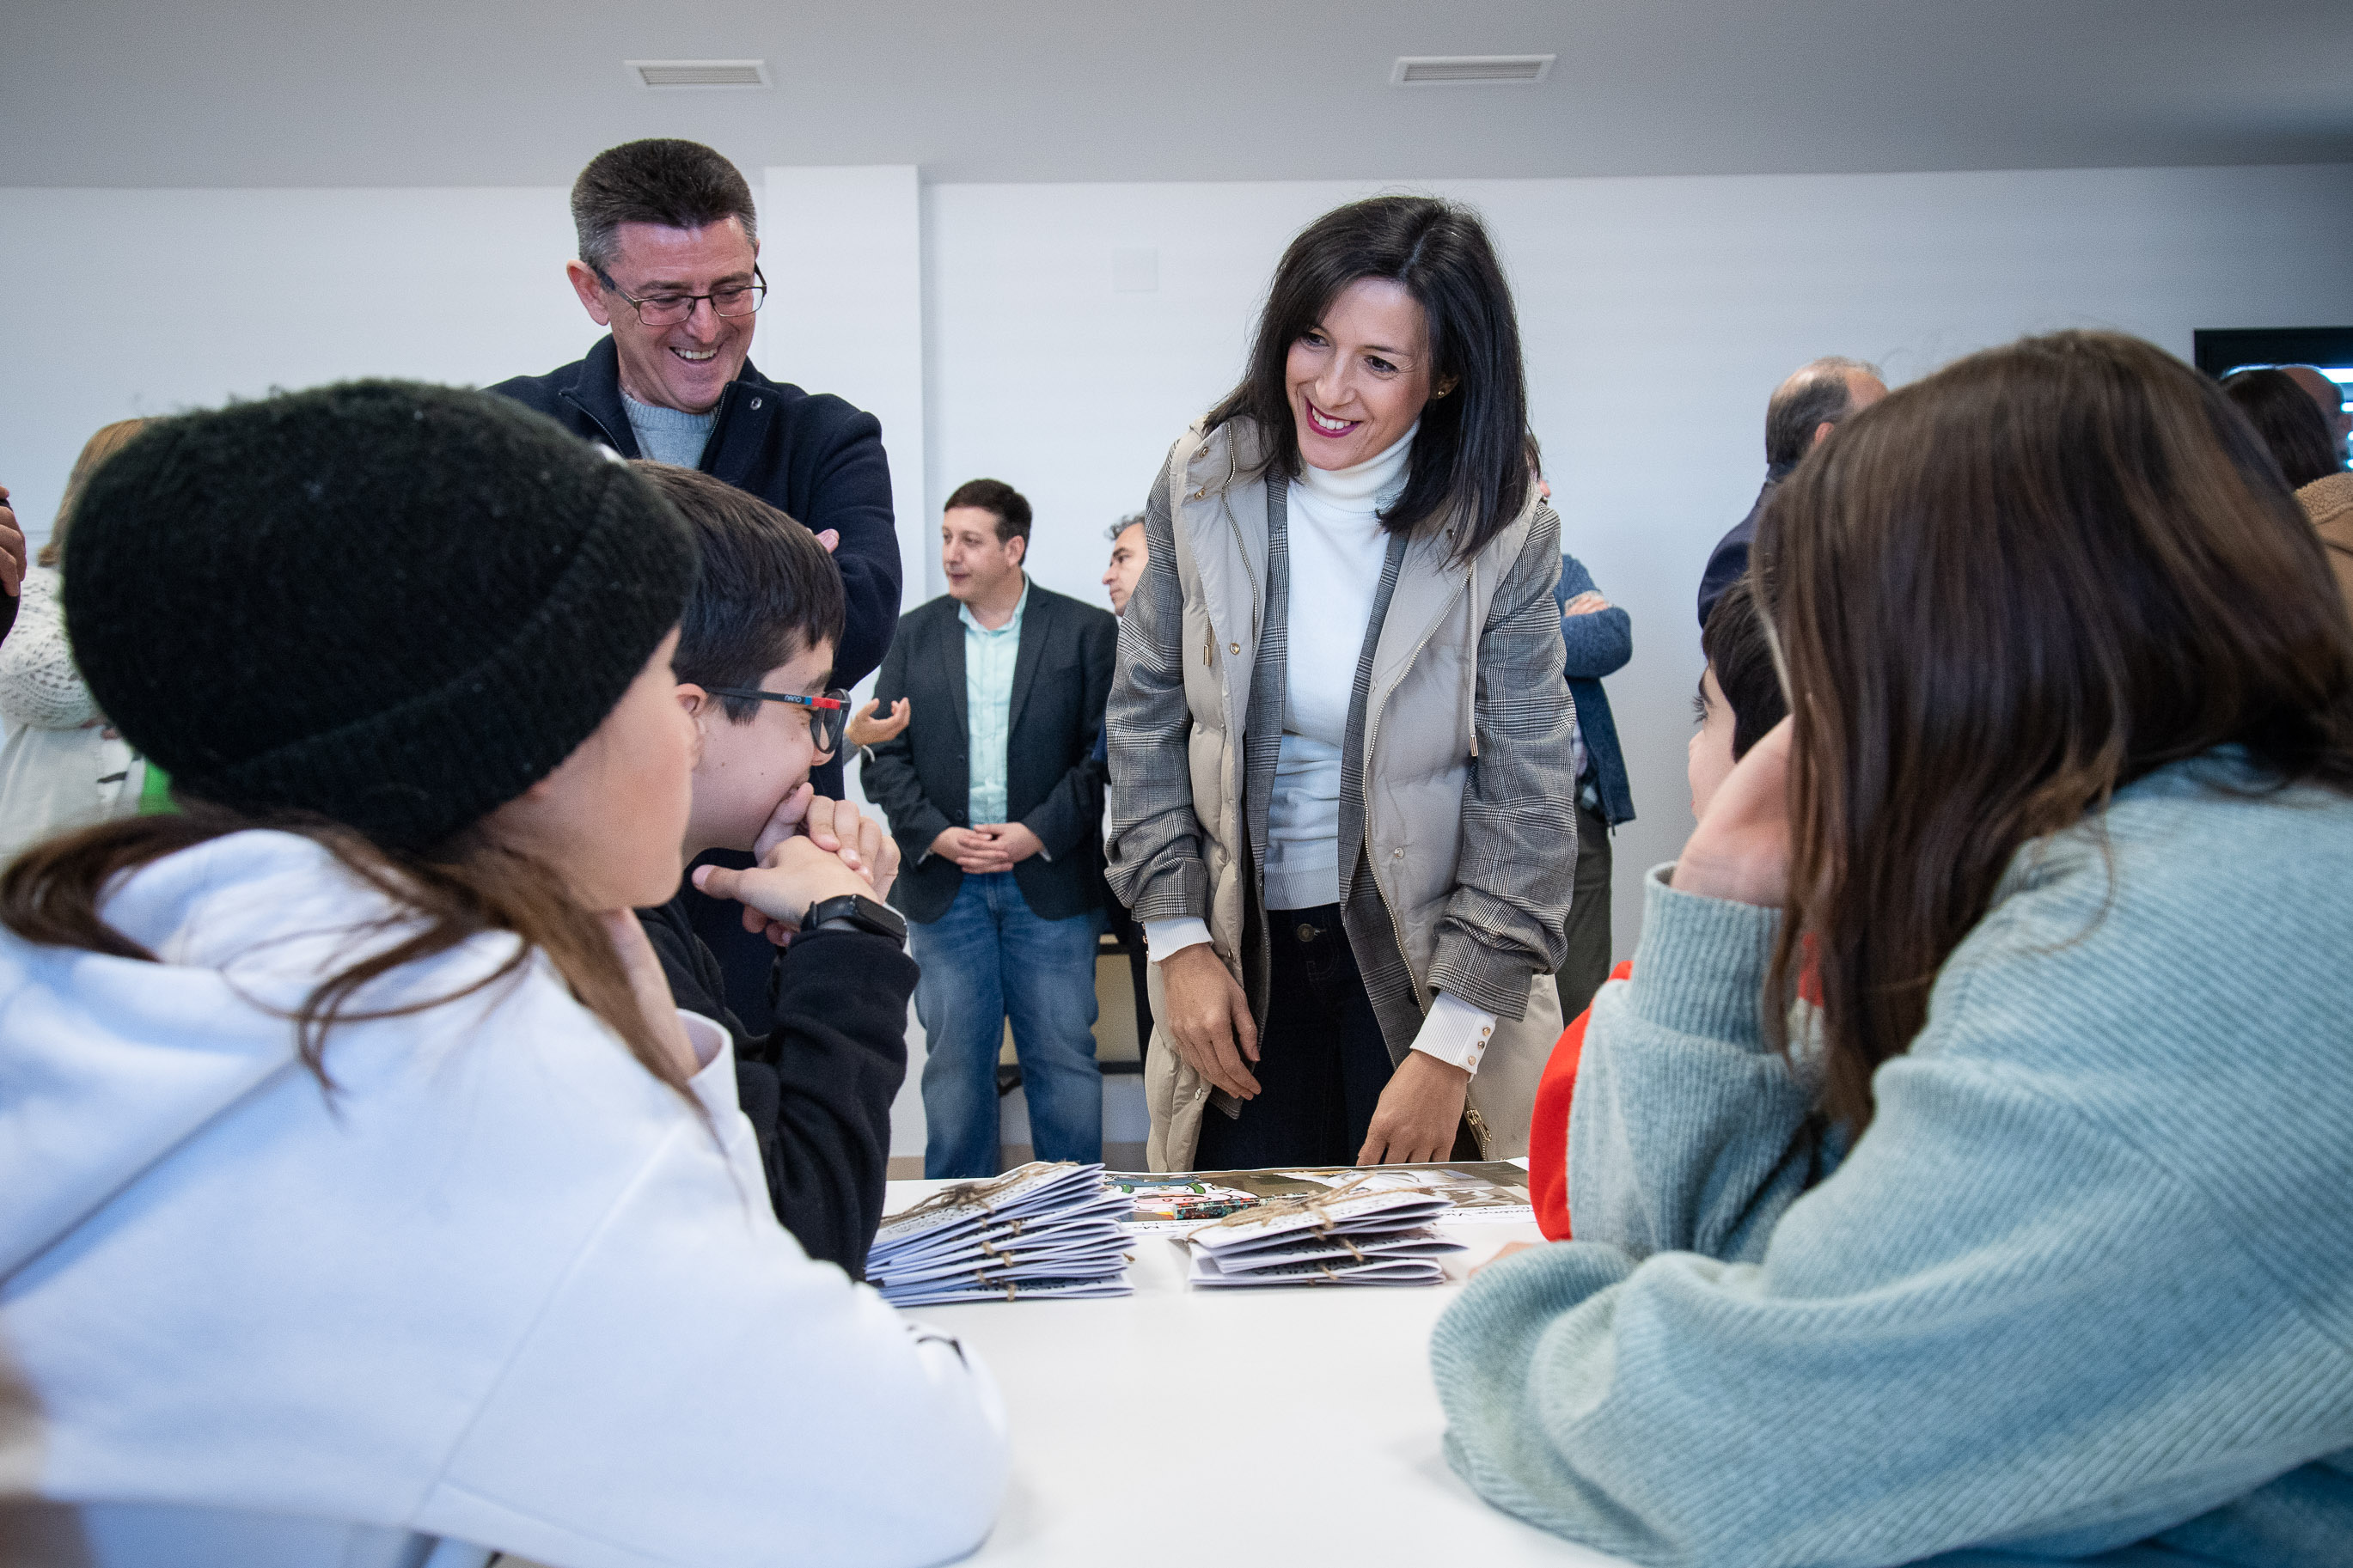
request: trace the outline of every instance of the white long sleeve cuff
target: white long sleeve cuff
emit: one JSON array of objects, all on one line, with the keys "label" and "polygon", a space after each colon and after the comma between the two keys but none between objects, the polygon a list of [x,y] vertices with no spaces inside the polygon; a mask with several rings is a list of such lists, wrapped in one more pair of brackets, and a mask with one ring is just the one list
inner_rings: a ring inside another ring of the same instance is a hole
[{"label": "white long sleeve cuff", "polygon": [[1441,992],[1437,994],[1410,1048],[1475,1075],[1496,1025],[1498,1016],[1470,1004],[1451,994]]},{"label": "white long sleeve cuff", "polygon": [[1144,922],[1148,955],[1153,962],[1160,962],[1184,948],[1211,942],[1211,936],[1205,921],[1197,917],[1169,917]]}]

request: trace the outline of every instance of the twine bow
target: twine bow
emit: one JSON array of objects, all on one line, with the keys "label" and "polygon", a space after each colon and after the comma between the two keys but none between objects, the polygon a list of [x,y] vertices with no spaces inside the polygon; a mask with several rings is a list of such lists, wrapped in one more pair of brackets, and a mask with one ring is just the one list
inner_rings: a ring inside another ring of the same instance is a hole
[{"label": "twine bow", "polygon": [[[1074,1168],[1075,1162],[1032,1162],[989,1180],[960,1183],[945,1187],[895,1215],[885,1215],[881,1225],[885,1227],[938,1210],[972,1206],[987,1207],[987,1201],[1042,1171]],[[1018,1236],[1021,1222],[1018,1219],[1009,1221]]]},{"label": "twine bow", "polygon": [[[1316,1219],[1309,1233],[1320,1238],[1328,1237],[1336,1221],[1328,1212],[1330,1206],[1351,1195],[1369,1195],[1355,1192],[1358,1185],[1370,1180],[1375,1173],[1358,1173],[1333,1188],[1315,1194],[1270,1200],[1248,1209],[1240,1210],[1186,1233],[1187,1241],[1209,1229],[1256,1224],[1271,1219],[1308,1214]],[[1438,1189],[1419,1184],[1374,1189],[1382,1195],[1417,1193],[1430,1195],[1442,1195]],[[1338,1240],[1361,1261],[1365,1256],[1345,1237]]]}]

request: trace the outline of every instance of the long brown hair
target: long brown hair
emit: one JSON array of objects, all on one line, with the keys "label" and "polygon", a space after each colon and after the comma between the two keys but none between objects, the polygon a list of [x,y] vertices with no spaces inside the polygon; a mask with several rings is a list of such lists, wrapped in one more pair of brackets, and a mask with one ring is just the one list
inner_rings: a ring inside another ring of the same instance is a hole
[{"label": "long brown hair", "polygon": [[[326,1035],[335,1025],[418,1014],[522,975],[534,948],[549,956],[583,1005],[614,1030],[645,1069],[694,1103],[681,1067],[658,1040],[623,973],[607,933],[553,868],[500,842],[480,823],[428,853],[392,850],[340,824],[309,814],[255,818],[202,801],[187,800],[179,813],[109,821],[35,845],[0,872],[0,923],[26,941],[156,963],[156,955],[103,921],[101,900],[119,877],[162,858],[237,831],[264,826],[291,832],[316,842],[357,879],[389,899],[392,911],[353,934],[363,947],[375,933],[397,938],[319,982],[293,1015],[301,1059],[331,1089],[323,1056]],[[372,981],[446,952],[485,931],[508,931],[521,939],[512,952],[490,973],[448,994],[396,1007],[372,1009],[357,1005]]]},{"label": "long brown hair", "polygon": [[59,563],[72,513],[90,479],[102,463],[143,429],[149,421],[135,418],[114,422],[101,427],[87,441],[73,466],[48,538],[36,556],[36,564],[55,568]]},{"label": "long brown hair", "polygon": [[2308,523],[2256,434],[2214,384],[2149,344],[2122,335],[2068,332],[1968,357],[1843,423],[1778,489],[1758,535],[1755,573],[1793,698],[1790,890],[1765,994],[1765,1017],[1785,1019],[1809,952],[1820,985],[1826,1110],[1858,1131],[1870,1121],[1873,1071],[1920,1032],[1937,971],[1986,910],[2017,849],[2100,811],[2118,788],[2164,765],[2236,743],[2274,788],[2309,780],[2353,794],[2353,627]]}]

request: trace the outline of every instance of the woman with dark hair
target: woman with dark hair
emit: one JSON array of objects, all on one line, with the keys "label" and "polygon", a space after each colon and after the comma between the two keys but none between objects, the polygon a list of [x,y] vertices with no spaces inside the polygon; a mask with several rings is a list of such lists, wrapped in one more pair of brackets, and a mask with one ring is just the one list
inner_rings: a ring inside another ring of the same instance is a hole
[{"label": "woman with dark hair", "polygon": [[1514,305],[1485,231],[1468,209],[1430,198],[1388,196],[1336,208],[1299,234],[1278,266],[1242,383],[1174,446],[1146,506],[1147,564],[1121,620],[1119,671],[1108,709],[1112,823],[1107,878],[1147,932],[1158,1042],[1145,1074],[1155,1169],[1504,1158],[1524,1149],[1535,1084],[1560,1023],[1552,984],[1575,871],[1577,744],[1553,590],[1559,571],[1558,521],[1535,491]]},{"label": "woman with dark hair", "polygon": [[2253,425],[2274,456],[2321,538],[2341,594],[2353,605],[2353,477],[2348,477],[2329,423],[2310,394],[2283,369],[2263,368],[2233,373],[2221,382],[2225,391]]},{"label": "woman with dark hair", "polygon": [[0,751],[0,862],[53,832],[138,810],[148,768],[99,710],[77,668],[65,634],[60,565],[74,508],[99,467],[139,433],[145,422],[133,418],[109,424],[91,436],[74,463],[50,533],[24,578],[18,623],[0,647],[0,716],[10,731]]},{"label": "woman with dark hair", "polygon": [[1674,865],[1653,874],[1633,975],[1597,1000],[1570,1118],[1568,1196],[1578,1237],[1484,1269],[1438,1324],[1432,1356],[1455,1468],[1494,1502],[1554,1531],[1640,1562],[1691,1564],[2023,1561],[2315,1564],[2353,1558],[2353,1089],[2338,957],[2353,897],[2353,629],[2276,466],[2215,384],[2140,341],[2070,332],[1968,357],[1843,424],[1776,495],[1752,567],[1792,710],[1731,773]]},{"label": "woman with dark hair", "polygon": [[2247,416],[2278,464],[2291,489],[2301,488],[2345,468],[2325,417],[2311,395],[2283,370],[2267,367],[2233,372],[2221,383],[2231,401]]}]

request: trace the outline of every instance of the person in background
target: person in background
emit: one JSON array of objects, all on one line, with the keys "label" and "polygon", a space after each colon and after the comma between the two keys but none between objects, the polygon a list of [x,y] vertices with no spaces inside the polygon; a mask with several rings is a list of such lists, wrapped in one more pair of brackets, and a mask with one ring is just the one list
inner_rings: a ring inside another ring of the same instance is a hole
[{"label": "person in background", "polygon": [[1162,1038],[1145,1074],[1154,1170],[1503,1159],[1521,1153],[1536,1079],[1560,1026],[1554,984],[1576,872],[1578,737],[1562,664],[1559,528],[1530,461],[1523,356],[1511,290],[1476,214],[1433,197],[1385,196],[1342,205],[1304,227],[1278,263],[1240,384],[1174,444],[1146,504],[1147,561],[1120,622],[1119,675],[1111,705],[1112,888],[1148,932]]},{"label": "person in background", "polygon": [[1749,513],[1717,542],[1704,569],[1697,597],[1698,622],[1704,629],[1717,598],[1745,573],[1757,527],[1776,489],[1812,447],[1827,437],[1840,422],[1887,395],[1887,388],[1877,367],[1857,360],[1831,356],[1810,361],[1786,378],[1769,398],[1765,428],[1767,476]]},{"label": "person in background", "polygon": [[1109,563],[1101,581],[1108,595],[1114,616],[1123,614],[1147,559],[1148,551],[1143,514],[1132,514],[1111,525],[1105,532],[1113,545]]},{"label": "person in background", "polygon": [[[801,525],[756,499],[700,471],[639,460],[635,466],[686,523],[697,544],[698,568],[672,662],[676,698],[698,732],[682,865],[712,847],[745,851],[765,864],[788,837],[805,836],[869,878],[872,889],[830,913],[903,943],[905,922],[883,903],[900,861],[896,843],[844,803],[813,795],[808,774],[838,749],[847,695],[827,687],[843,608],[839,579],[821,545]],[[718,963],[691,925],[681,894],[638,912],[678,1005],[726,1026],[733,1044],[738,1102],[756,1134],[771,1205],[811,1258],[839,1264],[856,1279],[882,1214],[893,1100],[905,1074],[904,996],[887,985],[871,996],[857,972],[837,976],[836,1004],[821,1016],[785,1017],[767,1037],[752,1036],[725,1005]],[[709,867],[695,873],[706,891],[733,900],[763,871]]]},{"label": "person in background", "polygon": [[1028,500],[1002,481],[977,479],[957,488],[943,510],[943,563],[949,591],[905,616],[875,688],[878,700],[910,700],[911,719],[902,733],[874,748],[860,771],[866,795],[884,811],[904,859],[892,900],[912,922],[911,949],[923,972],[914,1000],[928,1044],[922,1081],[927,1128],[927,1177],[990,1176],[1000,1160],[997,1061],[1009,1018],[1038,1158],[1092,1162],[1101,1159],[1102,1083],[1093,1046],[1103,775],[1094,750],[1112,675],[1115,622],[1106,612],[1038,586],[1023,570],[1033,515]]},{"label": "person in background", "polygon": [[2346,468],[2341,445],[2315,401],[2292,375],[2279,368],[2263,367],[2234,372],[2221,382],[2223,392],[2248,419],[2277,462],[2291,489],[2297,489]]},{"label": "person in background", "polygon": [[[1149,994],[1149,963],[1146,942],[1142,929],[1106,886],[1103,900],[1110,927],[1119,938],[1129,964],[1139,1057],[1147,1061],[1154,1022]],[[1114,616],[1123,614],[1149,554],[1142,514],[1129,514],[1108,527],[1105,532],[1113,548],[1101,581],[1107,592]],[[1095,759],[1108,770],[1108,728],[1098,733]],[[1110,833],[1107,803],[1103,837],[1106,843]]]},{"label": "person in background", "polygon": [[[1721,595],[1702,635],[1705,663],[1694,701],[1697,727],[1687,746],[1687,780],[1694,819],[1703,817],[1729,772],[1788,711],[1747,579],[1743,578]],[[1556,1045],[1537,1089],[1528,1146],[1530,1189],[1537,1224],[1549,1240],[1567,1240],[1572,1235],[1567,1192],[1567,1143],[1576,1077],[1591,1014],[1588,1006],[1575,1015]],[[1631,960],[1612,969],[1609,979],[1622,982],[1631,974]]]},{"label": "person in background", "polygon": [[[1431,1353],[1454,1468],[1498,1506],[1609,1554],[1698,1568],[1764,1563],[2320,1565],[2353,1557],[2353,1093],[2337,952],[2353,909],[2353,626],[2276,465],[2213,382],[2139,340],[2070,331],[1967,357],[1859,416],[1777,493],[1750,570],[1793,710],[1731,770],[1675,864],[1653,872],[1633,974],[1596,1001],[1568,1130],[1568,1199],[1578,1237],[1485,1268],[1438,1321]],[[1791,1013],[1810,973],[1820,1005]]]},{"label": "person in background", "polygon": [[146,766],[98,710],[77,668],[67,640],[60,595],[62,551],[75,505],[99,466],[144,427],[141,419],[110,423],[91,437],[74,463],[52,530],[22,582],[22,612],[13,635],[0,642],[0,715],[9,730],[0,754],[0,862],[55,831],[137,811]]},{"label": "person in background", "polygon": [[1635,817],[1622,753],[1601,679],[1623,668],[1631,655],[1630,616],[1600,595],[1585,565],[1564,552],[1555,597],[1560,614],[1566,671],[1585,764],[1576,785],[1578,842],[1576,884],[1565,927],[1566,953],[1554,980],[1563,1018],[1581,1014],[1609,973],[1611,949],[1611,832]]},{"label": "person in background", "polygon": [[2333,446],[2342,458],[2347,453],[2348,438],[2353,438],[2353,410],[2347,407],[2344,386],[2314,365],[2291,364],[2278,367],[2298,384],[2313,400],[2327,426]]},{"label": "person in background", "polygon": [[2347,474],[2341,441],[2301,381],[2284,369],[2266,367],[2238,371],[2224,378],[2221,385],[2232,403],[2246,416],[2277,463],[2319,535],[2341,594],[2353,605],[2353,477]]},{"label": "person in background", "polygon": [[17,616],[22,586],[27,564],[26,539],[14,510],[8,504],[9,490],[0,485],[0,639],[5,639]]},{"label": "person in background", "polygon": [[[687,140],[657,139],[627,142],[600,153],[580,173],[570,195],[578,254],[565,270],[591,321],[608,330],[583,359],[543,375],[516,377],[489,388],[554,418],[571,431],[622,454],[703,470],[797,519],[831,550],[843,582],[846,612],[831,683],[851,689],[880,665],[898,619],[902,570],[880,422],[836,396],[767,379],[747,359],[766,286],[759,268],[756,219],[750,187],[733,163],[711,148]],[[723,960],[729,1004],[757,1034],[774,1025],[768,994],[775,952],[742,928],[733,905],[688,891],[697,930]],[[812,775],[817,793],[838,799],[845,793],[838,760]],[[719,852],[709,862],[741,869],[748,858]]]},{"label": "person in background", "polygon": [[[364,1563],[480,1568],[500,1551],[572,1567],[944,1563],[987,1534],[1008,1473],[1002,1405],[973,1352],[910,1322],[798,1246],[770,1214],[723,1028],[677,1009],[631,906],[662,902],[677,883],[696,735],[670,665],[696,567],[692,538],[645,479],[509,401],[447,389],[361,382],[157,423],[100,468],[73,511],[66,621],[90,691],[131,742],[171,771],[180,812],[107,822],[33,847],[0,876],[0,1327],[11,1385],[0,1537],[22,1562],[294,1568]],[[900,1033],[914,966],[889,937],[831,921],[797,936],[779,968],[786,1011],[812,1032]],[[738,888],[772,921],[871,891],[867,878],[802,837]]]}]

